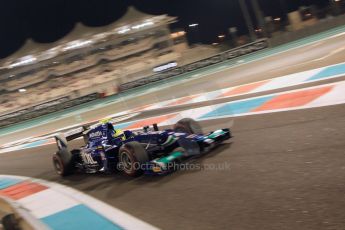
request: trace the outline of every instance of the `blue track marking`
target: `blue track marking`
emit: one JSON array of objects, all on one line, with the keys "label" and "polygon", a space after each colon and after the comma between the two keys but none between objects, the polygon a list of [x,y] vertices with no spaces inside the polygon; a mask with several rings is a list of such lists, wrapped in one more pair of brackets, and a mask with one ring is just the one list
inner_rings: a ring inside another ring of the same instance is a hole
[{"label": "blue track marking", "polygon": [[214,73],[222,69],[230,68],[238,65],[238,60],[243,60],[247,63],[271,56],[292,49],[304,46],[320,40],[325,39],[331,36],[336,35],[345,31],[345,26],[341,26],[304,38],[282,45],[273,48],[269,48],[253,53],[206,67],[187,73],[161,81],[149,84],[144,86],[129,90],[125,92],[108,97],[104,99],[100,99],[61,111],[50,114],[37,118],[0,129],[0,136],[19,131],[19,130],[31,128],[54,121],[62,117],[75,116],[91,109],[104,107],[106,105],[117,102],[124,101],[129,97],[134,97],[143,94],[153,88],[161,89],[163,87],[173,83],[177,83],[181,80],[191,78],[197,74],[201,77]]},{"label": "blue track marking", "polygon": [[130,126],[136,122],[133,121],[131,122],[122,123],[114,125],[114,128],[117,129],[123,129]]},{"label": "blue track marking", "polygon": [[40,146],[48,142],[48,140],[38,140],[40,141],[31,142],[33,143],[26,144],[22,146],[22,149],[28,148],[32,148],[35,147]]},{"label": "blue track marking", "polygon": [[21,182],[23,180],[17,179],[3,178],[1,179],[0,180],[0,190],[10,187]]},{"label": "blue track marking", "polygon": [[75,230],[79,229],[88,230],[98,229],[105,230],[119,230],[123,228],[113,223],[86,206],[84,205],[78,205],[73,207],[57,213],[40,219],[49,227],[55,230]]},{"label": "blue track marking", "polygon": [[275,96],[273,95],[269,96],[268,96],[257,98],[241,101],[238,102],[228,103],[218,108],[213,111],[206,114],[199,118],[199,119],[203,119],[216,117],[232,115],[240,114],[250,112],[256,108],[260,106],[270,100]]},{"label": "blue track marking", "polygon": [[337,65],[329,67],[328,67],[317,74],[306,80],[309,81],[318,80],[320,79],[332,77],[338,75],[344,74],[345,76],[345,64],[339,64],[341,65]]}]

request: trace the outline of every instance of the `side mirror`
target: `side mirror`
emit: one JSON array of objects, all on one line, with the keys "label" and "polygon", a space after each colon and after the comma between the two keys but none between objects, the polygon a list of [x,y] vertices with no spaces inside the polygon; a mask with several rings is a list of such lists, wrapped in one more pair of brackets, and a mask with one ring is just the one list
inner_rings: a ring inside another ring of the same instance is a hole
[{"label": "side mirror", "polygon": [[158,124],[154,123],[156,124],[153,124],[153,127],[154,131],[159,131],[159,129]]},{"label": "side mirror", "polygon": [[149,128],[149,126],[145,126],[144,128],[143,126],[143,130],[146,134],[148,132]]}]

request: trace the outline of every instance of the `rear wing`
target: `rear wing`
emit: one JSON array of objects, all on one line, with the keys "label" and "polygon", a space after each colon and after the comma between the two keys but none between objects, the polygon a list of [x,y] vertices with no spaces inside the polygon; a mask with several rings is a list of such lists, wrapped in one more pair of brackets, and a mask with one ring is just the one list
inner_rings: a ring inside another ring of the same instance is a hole
[{"label": "rear wing", "polygon": [[67,149],[68,149],[68,145],[67,141],[68,142],[65,136],[63,135],[65,134],[60,133],[54,136],[57,146],[58,150]]},{"label": "rear wing", "polygon": [[57,144],[57,146],[59,150],[68,148],[68,142],[79,138],[82,137],[88,133],[89,127],[87,126],[83,126],[69,131],[65,133],[59,133],[56,135],[54,137]]}]

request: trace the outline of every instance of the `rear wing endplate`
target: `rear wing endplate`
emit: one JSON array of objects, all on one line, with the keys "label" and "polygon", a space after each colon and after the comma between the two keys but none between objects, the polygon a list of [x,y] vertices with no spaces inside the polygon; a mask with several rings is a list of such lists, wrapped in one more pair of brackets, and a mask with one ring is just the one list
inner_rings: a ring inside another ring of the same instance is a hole
[{"label": "rear wing endplate", "polygon": [[83,126],[69,131],[65,133],[59,133],[56,135],[55,136],[55,140],[57,144],[58,149],[60,150],[64,148],[68,149],[68,142],[84,136],[87,132],[89,128],[90,127]]}]

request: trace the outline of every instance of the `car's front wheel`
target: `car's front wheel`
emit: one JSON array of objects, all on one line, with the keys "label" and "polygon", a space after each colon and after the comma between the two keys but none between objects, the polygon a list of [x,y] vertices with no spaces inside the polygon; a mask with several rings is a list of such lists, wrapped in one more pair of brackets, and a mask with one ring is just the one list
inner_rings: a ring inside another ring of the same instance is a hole
[{"label": "car's front wheel", "polygon": [[144,167],[145,163],[148,163],[149,159],[149,158],[146,151],[140,143],[136,142],[129,142],[122,146],[119,151],[119,169],[124,173],[129,176],[133,177],[141,175],[144,171]]},{"label": "car's front wheel", "polygon": [[192,134],[202,134],[203,132],[201,126],[198,122],[193,119],[189,118],[183,118],[176,123],[173,128],[175,132],[180,132]]}]

